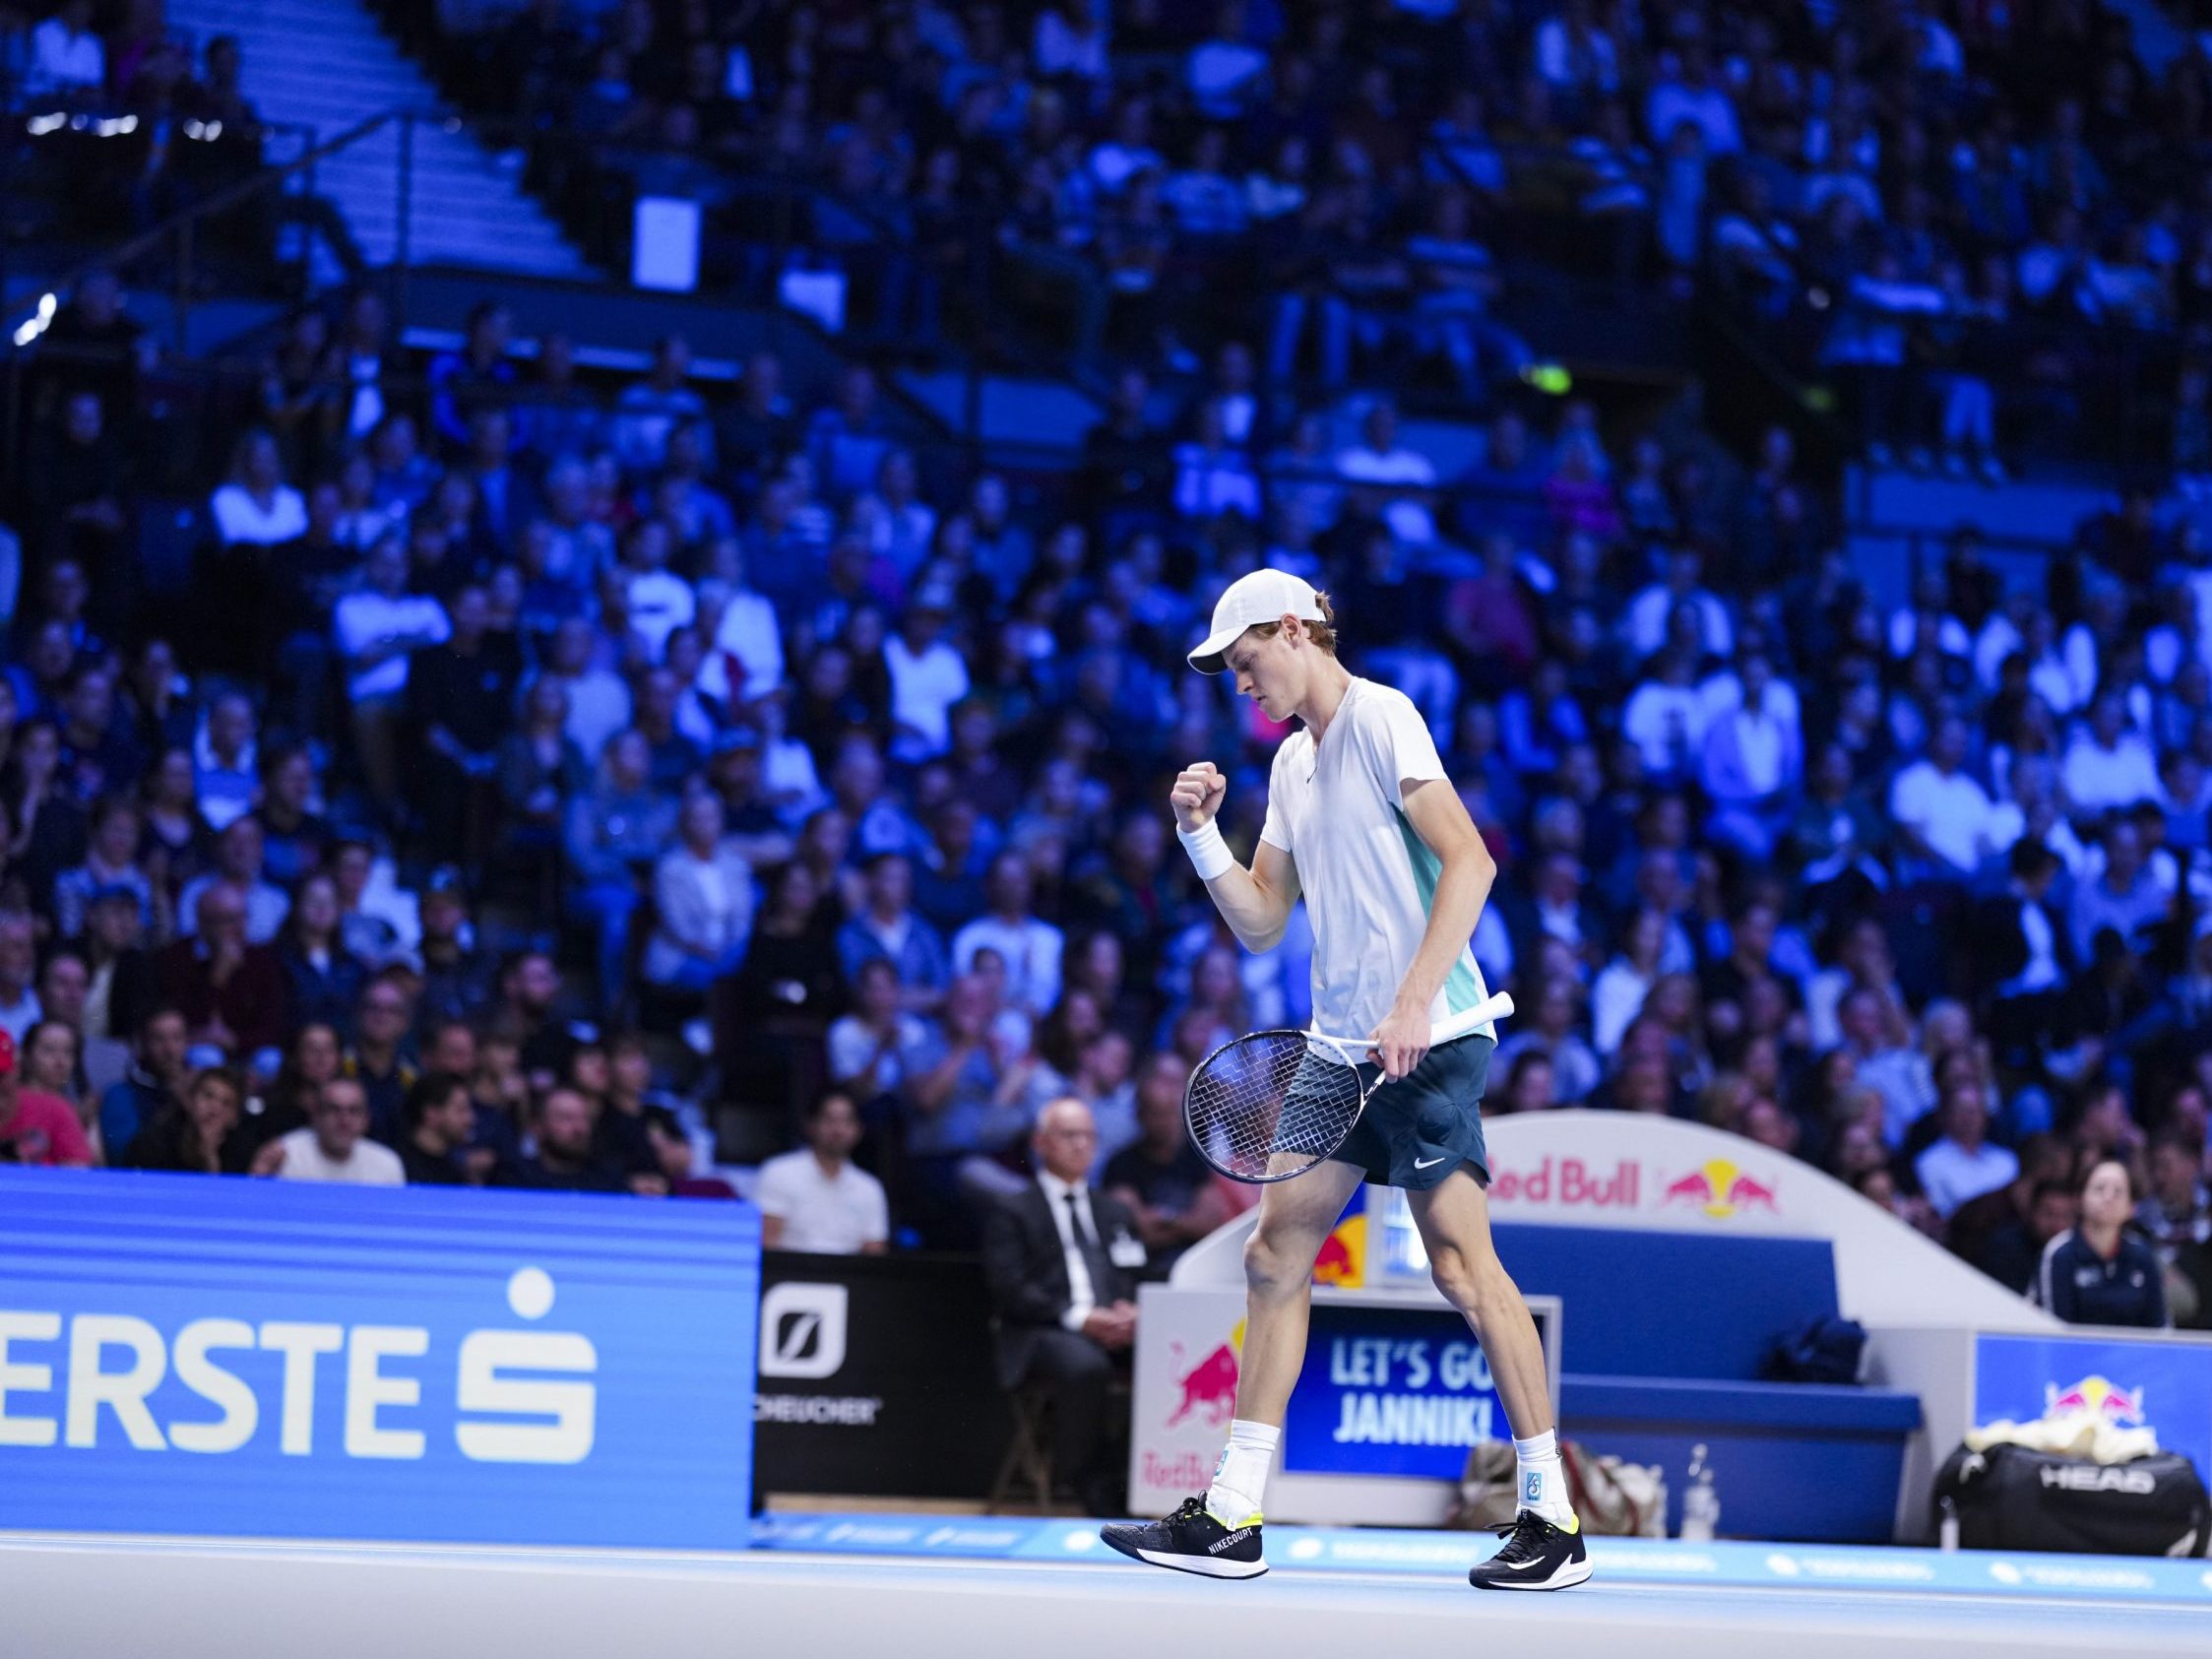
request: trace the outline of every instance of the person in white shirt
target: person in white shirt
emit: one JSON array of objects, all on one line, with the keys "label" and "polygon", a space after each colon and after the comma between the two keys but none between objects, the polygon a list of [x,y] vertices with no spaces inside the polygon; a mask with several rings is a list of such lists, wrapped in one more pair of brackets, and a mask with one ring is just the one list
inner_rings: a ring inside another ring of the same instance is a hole
[{"label": "person in white shirt", "polygon": [[778,616],[773,602],[748,587],[740,545],[733,539],[716,546],[714,562],[718,577],[728,587],[721,602],[721,617],[714,634],[714,655],[701,670],[701,688],[734,706],[756,700],[778,689],[784,682],[786,664]]},{"label": "person in white shirt", "polygon": [[1437,477],[1434,464],[1426,455],[1400,442],[1397,409],[1387,400],[1377,400],[1361,419],[1360,442],[1339,452],[1334,467],[1340,477],[1359,484],[1410,486],[1406,492],[1388,499],[1382,515],[1400,541],[1415,546],[1427,546],[1437,539],[1433,516],[1422,492],[1434,487]]},{"label": "person in white shirt", "polygon": [[2091,814],[2160,798],[2161,785],[2151,747],[2142,737],[2126,730],[2126,701],[2120,692],[2107,690],[2094,701],[2087,729],[2076,735],[2063,760],[2062,780],[2067,798],[2078,811]]},{"label": "person in white shirt", "polygon": [[1701,756],[1706,739],[1707,708],[1703,695],[1691,681],[1694,665],[1686,653],[1672,653],[1658,661],[1656,675],[1639,683],[1621,711],[1621,734],[1636,745],[1648,774],[1655,779],[1685,780],[1694,762]]},{"label": "person in white shirt", "polygon": [[32,58],[24,77],[24,93],[34,96],[97,91],[106,81],[103,42],[93,31],[94,7],[91,0],[65,0],[65,5],[32,32]]},{"label": "person in white shirt", "polygon": [[990,913],[963,926],[953,941],[954,972],[963,976],[972,972],[979,950],[995,950],[1006,966],[1005,995],[1007,1002],[1040,1019],[1059,1001],[1064,937],[1060,929],[1032,916],[1033,876],[1026,854],[1007,850],[992,860],[984,888]]},{"label": "person in white shirt", "polygon": [[1930,1205],[1946,1220],[1965,1203],[2009,1184],[2019,1175],[2018,1161],[2009,1150],[1986,1143],[1988,1113],[1980,1083],[1966,1083],[1953,1088],[1939,1107],[1942,1136],[1921,1153],[1914,1167]]},{"label": "person in white shirt", "polygon": [[310,1123],[270,1142],[254,1160],[252,1174],[284,1180],[348,1184],[405,1186],[405,1167],[398,1153],[366,1137],[370,1113],[363,1085],[356,1079],[341,1076],[323,1084],[309,1112]]},{"label": "person in white shirt", "polygon": [[304,496],[284,481],[280,451],[273,436],[258,428],[242,436],[235,451],[230,479],[216,490],[209,505],[219,539],[225,547],[235,544],[274,545],[298,539],[309,527]]},{"label": "person in white shirt", "polygon": [[852,1100],[840,1091],[820,1095],[807,1115],[804,1129],[807,1147],[769,1159],[762,1165],[753,1200],[762,1212],[762,1244],[767,1248],[834,1254],[882,1254],[889,1240],[888,1208],[883,1184],[851,1162],[861,1135],[861,1119]]},{"label": "person in white shirt", "polygon": [[634,526],[624,543],[620,573],[626,596],[629,627],[646,645],[655,664],[664,659],[668,636],[678,628],[688,626],[696,616],[696,598],[689,583],[666,568],[669,555],[669,533],[664,521],[647,518]]},{"label": "person in white shirt", "polygon": [[1707,657],[1729,657],[1734,649],[1733,627],[1726,606],[1718,597],[1700,586],[1703,556],[1694,546],[1671,548],[1667,553],[1664,579],[1641,590],[1630,603],[1625,621],[1626,643],[1639,660],[1651,657],[1667,644],[1672,619],[1676,609],[1687,605],[1697,613],[1700,645]]},{"label": "person in white shirt", "polygon": [[1890,813],[1907,853],[1924,861],[1932,861],[1959,874],[1972,873],[1986,857],[2005,851],[1999,843],[1995,804],[1978,782],[1963,771],[1969,736],[1965,721],[1953,713],[1941,719],[1926,757],[1901,771],[1891,787]]},{"label": "person in white shirt", "polygon": [[678,818],[678,845],[663,856],[655,868],[654,893],[658,924],[646,951],[642,970],[649,983],[702,992],[740,965],[752,925],[754,898],[751,868],[734,849],[724,848],[725,814],[720,797],[702,790],[686,798]]},{"label": "person in white shirt", "polygon": [[436,599],[406,594],[407,552],[398,536],[387,536],[371,548],[364,565],[365,587],[339,600],[332,618],[336,642],[347,669],[348,700],[363,768],[376,800],[396,799],[398,790],[397,737],[413,651],[447,642],[452,633],[449,616]]},{"label": "person in white shirt", "polygon": [[949,594],[933,587],[922,591],[908,609],[900,633],[886,640],[882,649],[891,683],[892,715],[896,731],[891,747],[895,758],[912,765],[944,754],[950,745],[949,711],[971,692],[970,674],[961,654],[941,637],[952,601]]}]

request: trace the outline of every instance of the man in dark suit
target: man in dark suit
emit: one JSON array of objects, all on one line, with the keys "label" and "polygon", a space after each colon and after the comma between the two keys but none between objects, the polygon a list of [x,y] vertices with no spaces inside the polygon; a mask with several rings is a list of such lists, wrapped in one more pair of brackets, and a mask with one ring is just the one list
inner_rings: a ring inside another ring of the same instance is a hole
[{"label": "man in dark suit", "polygon": [[996,1316],[996,1364],[1000,1384],[1010,1390],[1032,1382],[1047,1388],[1053,1405],[1052,1457],[1056,1479],[1093,1508],[1112,1509],[1110,1472],[1096,1466],[1103,1441],[1105,1404],[1112,1372],[1133,1346],[1136,1322],[1134,1282],[1147,1257],[1132,1214],[1122,1202],[1088,1182],[1098,1133],[1089,1109],[1073,1098],[1049,1103],[1039,1115],[1031,1145],[1040,1174],[1023,1191],[993,1205],[985,1220],[982,1260]]}]

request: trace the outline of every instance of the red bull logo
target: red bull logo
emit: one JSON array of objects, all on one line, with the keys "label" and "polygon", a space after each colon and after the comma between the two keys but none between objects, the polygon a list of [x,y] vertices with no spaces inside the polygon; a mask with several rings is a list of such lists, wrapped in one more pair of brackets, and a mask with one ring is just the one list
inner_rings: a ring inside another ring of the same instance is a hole
[{"label": "red bull logo", "polygon": [[1356,1287],[1363,1283],[1363,1261],[1366,1228],[1364,1214],[1357,1214],[1343,1219],[1323,1243],[1317,1253],[1312,1271],[1314,1284]]},{"label": "red bull logo", "polygon": [[[1239,1373],[1239,1348],[1245,1325],[1240,1319],[1227,1340],[1177,1377],[1178,1404],[1166,1423],[1170,1429],[1195,1414],[1212,1427],[1222,1427],[1232,1419]],[[1170,1345],[1178,1364],[1183,1354],[1182,1344]]]},{"label": "red bull logo", "polygon": [[2046,1384],[2046,1416],[2085,1410],[2111,1425],[2139,1427],[2145,1422],[2143,1392],[2141,1386],[2131,1389],[2122,1387],[2100,1375],[2092,1375],[2062,1389],[2053,1384]]},{"label": "red bull logo", "polygon": [[1725,1220],[1757,1205],[1773,1213],[1777,1209],[1776,1188],[1747,1174],[1728,1159],[1713,1159],[1663,1187],[1663,1203],[1688,1202],[1713,1219]]}]

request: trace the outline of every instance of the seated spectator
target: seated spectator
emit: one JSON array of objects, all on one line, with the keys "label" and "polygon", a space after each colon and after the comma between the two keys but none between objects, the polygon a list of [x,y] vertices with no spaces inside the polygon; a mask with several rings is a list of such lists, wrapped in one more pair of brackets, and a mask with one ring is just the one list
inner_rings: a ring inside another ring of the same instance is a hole
[{"label": "seated spectator", "polygon": [[1954,713],[1939,720],[1926,756],[1898,773],[1890,790],[1889,810],[1902,851],[1931,878],[1954,880],[1973,873],[1986,858],[2008,850],[1998,839],[1999,821],[1993,801],[1979,782],[1964,771],[1969,735],[1966,722]]},{"label": "seated spectator", "polygon": [[724,845],[723,803],[716,795],[701,790],[687,798],[677,817],[677,844],[662,857],[654,872],[655,930],[646,948],[642,971],[649,984],[701,992],[736,970],[744,955],[752,925],[753,881],[751,868],[737,853]]},{"label": "seated spectator", "polygon": [[706,404],[686,382],[692,365],[689,344],[681,335],[667,335],[654,343],[652,367],[646,379],[626,387],[619,398],[611,434],[615,456],[632,475],[655,472],[665,464],[670,436],[679,425],[693,425],[703,434],[708,431]]},{"label": "seated spectator", "polygon": [[2026,1215],[2016,1215],[1995,1229],[1983,1245],[1979,1263],[1986,1273],[2021,1296],[2029,1296],[2049,1244],[2074,1228],[2078,1216],[2074,1190],[2065,1180],[2047,1180],[2036,1183]]},{"label": "seated spectator", "polygon": [[255,944],[273,943],[291,904],[284,891],[264,877],[265,838],[257,816],[246,814],[233,819],[216,839],[214,868],[185,885],[177,900],[177,933],[188,938],[196,930],[199,900],[202,894],[218,882],[231,885],[248,896],[248,940]]},{"label": "seated spectator", "polygon": [[460,1159],[474,1135],[476,1112],[467,1077],[447,1071],[434,1070],[423,1073],[408,1091],[403,1116],[403,1133],[396,1146],[409,1185],[462,1185],[471,1182]]},{"label": "seated spectator", "polygon": [[891,1100],[908,1077],[908,1056],[921,1045],[926,1029],[921,1019],[902,1007],[904,997],[897,968],[888,957],[876,956],[864,959],[850,980],[853,1007],[831,1024],[826,1037],[827,1075],[832,1086],[850,1096],[871,1121],[887,1116]]},{"label": "seated spectator", "polygon": [[2137,801],[2161,798],[2157,758],[2143,738],[2128,730],[2128,703],[2120,692],[2106,689],[2089,708],[2088,723],[2068,748],[2061,772],[2067,798],[2079,812],[2094,814],[2110,807],[2132,807]]},{"label": "seated spectator", "polygon": [[891,964],[902,997],[901,1006],[912,1012],[929,1012],[941,1003],[950,973],[944,945],[934,929],[912,909],[914,881],[911,859],[902,852],[884,852],[869,858],[863,866],[865,903],[838,931],[837,944],[841,967],[848,984],[856,986],[865,963],[882,958]]},{"label": "seated spectator", "polygon": [[[195,736],[191,756],[191,798],[182,799],[167,786],[167,761],[150,782],[149,832],[173,856],[188,849],[201,833],[220,831],[252,807],[258,792],[256,725],[251,701],[235,693],[224,693],[212,700],[204,724]],[[172,868],[171,874],[180,880],[188,872]]]},{"label": "seated spectator", "polygon": [[2154,1246],[2126,1229],[2133,1207],[2132,1181],[2125,1162],[2106,1158],[2091,1165],[2079,1187],[2079,1222],[2046,1245],[2031,1292],[2032,1300],[2068,1323],[2165,1328],[2171,1324],[2165,1300],[2163,1268]]},{"label": "seated spectator", "polygon": [[641,898],[641,880],[652,870],[673,835],[675,806],[650,785],[651,751],[645,735],[633,728],[610,739],[601,758],[599,780],[590,792],[569,803],[564,839],[573,885],[568,899],[571,912],[596,930],[599,940],[600,993],[604,1007],[620,1006],[629,966],[629,925]]},{"label": "seated spectator", "polygon": [[441,1022],[473,1021],[481,1017],[492,1001],[494,965],[489,953],[476,944],[460,872],[449,865],[432,871],[417,899],[421,934],[417,949],[421,973],[421,989],[416,1004],[418,1018],[434,1026]]},{"label": "seated spectator", "polygon": [[283,971],[273,948],[250,942],[247,936],[248,898],[236,884],[219,880],[199,894],[195,932],[166,946],[155,959],[155,979],[158,993],[184,1015],[191,1043],[210,1046],[236,1059],[252,1058],[281,1046],[288,1029]]},{"label": "seated spectator", "polygon": [[79,1119],[97,1162],[110,1162],[111,1154],[101,1143],[97,1115],[83,1076],[82,1057],[83,1040],[76,1028],[48,1014],[31,1028],[19,1050],[20,1087],[61,1100]]},{"label": "seated spectator", "polygon": [[2092,960],[2098,933],[2109,928],[2129,948],[2137,947],[2141,930],[2166,918],[2172,890],[2160,882],[2146,858],[2141,835],[2134,822],[2116,817],[2103,833],[2104,868],[2092,879],[2074,885],[2070,921],[2075,961]]},{"label": "seated spectator", "polygon": [[500,1172],[500,1184],[536,1189],[613,1193],[624,1191],[624,1175],[601,1161],[594,1146],[594,1127],[591,1105],[584,1095],[572,1088],[560,1085],[547,1092],[538,1109],[535,1152]]},{"label": "seated spectator", "polygon": [[217,537],[225,547],[237,544],[266,548],[296,540],[309,528],[304,496],[284,480],[281,451],[275,438],[265,430],[252,430],[240,439],[234,452],[229,481],[215,491],[210,506]]},{"label": "seated spectator", "polygon": [[187,1058],[189,1041],[184,1016],[173,1007],[158,1006],[144,1015],[135,1035],[132,1064],[121,1080],[109,1086],[99,1099],[98,1112],[101,1144],[116,1151],[128,1147],[145,1126],[167,1112],[182,1110],[190,1070]]},{"label": "seated spectator", "polygon": [[1035,885],[1029,859],[1021,853],[1006,852],[992,861],[985,886],[986,913],[960,929],[953,942],[953,970],[959,974],[971,973],[979,950],[993,949],[1006,965],[1008,1001],[1035,1016],[1041,1016],[1058,1002],[1063,942],[1061,930],[1032,914]]},{"label": "seated spectator", "polygon": [[445,609],[436,599],[408,593],[408,548],[394,535],[375,543],[364,558],[362,586],[340,601],[333,614],[334,638],[347,671],[347,697],[361,762],[376,800],[386,802],[398,799],[400,779],[396,748],[413,652],[444,643],[453,632]]},{"label": "seated spectator", "polygon": [[98,1161],[76,1111],[65,1100],[28,1086],[18,1074],[18,1050],[14,1037],[0,1029],[0,1159],[30,1166],[91,1168]]},{"label": "seated spectator", "polygon": [[835,1254],[882,1254],[889,1239],[889,1212],[883,1185],[851,1162],[861,1135],[861,1121],[853,1098],[834,1090],[816,1098],[804,1118],[806,1147],[772,1158],[762,1165],[753,1199],[761,1211],[763,1247]]},{"label": "seated spectator", "polygon": [[1986,1142],[1989,1116],[1982,1084],[1965,1080],[1949,1088],[1939,1108],[1940,1137],[1920,1154],[1914,1167],[1922,1188],[1936,1213],[1945,1219],[1970,1200],[2008,1184],[2017,1177],[2019,1166],[2013,1152]]},{"label": "seated spectator", "polygon": [[953,645],[941,637],[953,604],[949,591],[933,586],[920,591],[907,607],[900,632],[883,643],[883,659],[890,675],[894,729],[891,753],[910,765],[941,755],[950,747],[950,710],[970,693],[971,683],[966,663]]},{"label": "seated spectator", "polygon": [[179,1105],[168,1105],[141,1128],[116,1162],[123,1168],[213,1175],[245,1175],[251,1170],[260,1144],[243,1114],[243,1088],[237,1076],[225,1068],[206,1068],[192,1075]]},{"label": "seated spectator", "polygon": [[340,1076],[325,1084],[310,1112],[308,1124],[272,1140],[257,1153],[251,1167],[252,1175],[293,1180],[387,1186],[405,1185],[406,1177],[401,1157],[389,1147],[367,1138],[370,1106],[358,1080]]},{"label": "seated spectator", "polygon": [[413,1012],[409,990],[400,973],[390,970],[364,982],[350,1021],[352,1040],[346,1050],[340,1074],[361,1084],[370,1112],[370,1133],[386,1144],[397,1144],[404,1134],[402,1119],[405,1102],[419,1073],[407,1043]]},{"label": "seated spectator", "polygon": [[63,872],[54,885],[55,926],[61,938],[76,938],[84,929],[85,919],[95,894],[113,888],[127,888],[137,900],[143,925],[151,928],[155,921],[153,884],[136,861],[142,827],[135,803],[125,796],[109,796],[99,802],[90,817],[90,840],[84,863]]},{"label": "seated spectator", "polygon": [[307,876],[295,887],[289,914],[276,935],[276,948],[284,976],[289,1018],[328,1024],[344,1034],[351,1029],[354,1008],[367,979],[367,969],[346,950],[341,933],[341,916],[335,881],[330,875],[318,872]]},{"label": "seated spectator", "polygon": [[1146,1278],[1163,1279],[1182,1251],[1230,1219],[1231,1210],[1218,1191],[1211,1169],[1193,1146],[1185,1123],[1183,1102],[1186,1075],[1180,1061],[1171,1054],[1156,1053],[1145,1060],[1136,1085],[1137,1139],[1110,1157],[1098,1183],[1129,1210],[1147,1250]]},{"label": "seated spectator", "polygon": [[1032,1147],[1039,1174],[1012,1195],[990,1203],[984,1217],[983,1268],[997,1319],[996,1370],[1002,1388],[1041,1385],[1052,1401],[1052,1465],[1056,1482],[1091,1508],[1111,1512],[1114,1481],[1101,1460],[1109,1426],[1103,1420],[1107,1385],[1116,1365],[1132,1349],[1136,1332],[1135,1275],[1146,1259],[1135,1216],[1120,1199],[1087,1182],[1097,1136],[1086,1108],[1063,1099],[1040,1113]]}]

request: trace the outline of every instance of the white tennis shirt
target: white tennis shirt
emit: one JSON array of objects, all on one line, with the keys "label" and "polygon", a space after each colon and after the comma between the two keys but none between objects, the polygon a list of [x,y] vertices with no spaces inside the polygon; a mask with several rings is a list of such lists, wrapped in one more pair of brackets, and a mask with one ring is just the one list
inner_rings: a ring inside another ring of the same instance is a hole
[{"label": "white tennis shirt", "polygon": [[[1402,784],[1447,777],[1431,735],[1413,702],[1396,689],[1355,675],[1320,745],[1304,728],[1281,743],[1273,764],[1262,839],[1293,856],[1313,932],[1312,979],[1313,1028],[1333,1036],[1365,1037],[1386,1017],[1423,937],[1441,865],[1402,809]],[[1488,992],[1471,948],[1466,943],[1430,1007],[1431,1024],[1478,1004]],[[1495,1040],[1493,1026],[1479,1029]]]}]

